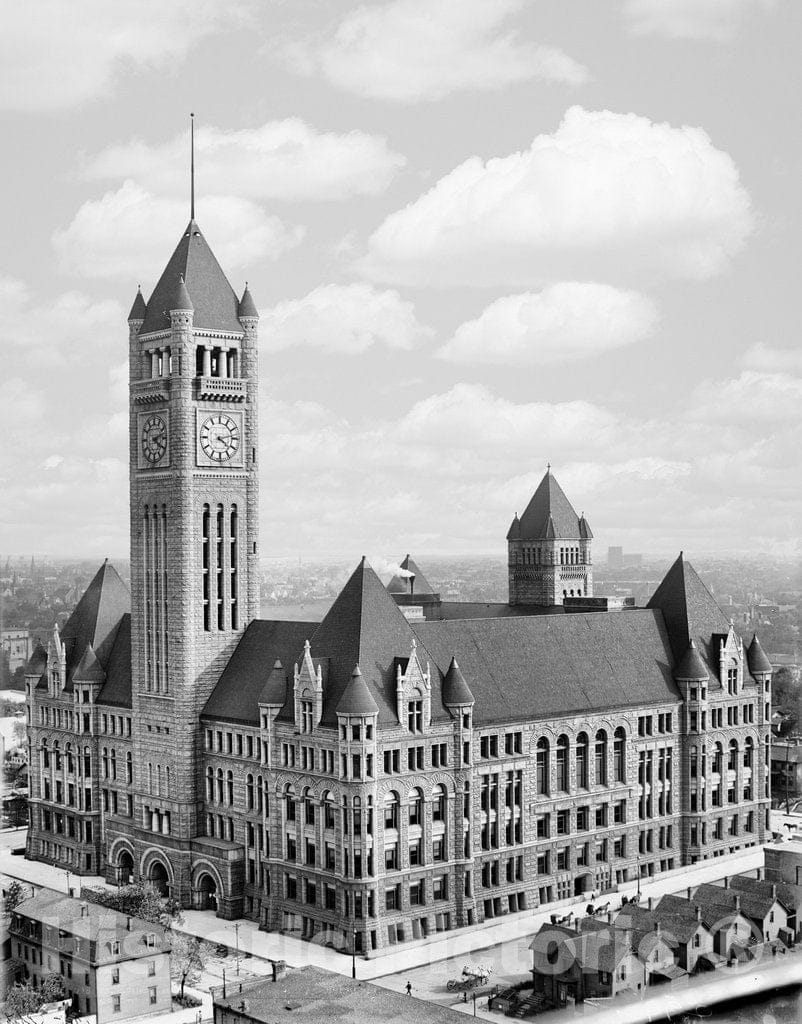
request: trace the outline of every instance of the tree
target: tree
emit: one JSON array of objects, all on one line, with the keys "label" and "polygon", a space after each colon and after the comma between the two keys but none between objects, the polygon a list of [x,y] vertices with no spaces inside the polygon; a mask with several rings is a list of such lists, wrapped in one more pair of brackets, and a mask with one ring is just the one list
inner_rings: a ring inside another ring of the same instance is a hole
[{"label": "tree", "polygon": [[37,1012],[43,1004],[57,1001],[65,998],[61,975],[53,974],[42,976],[40,988],[35,988],[28,982],[11,986],[6,994],[5,1007],[5,1014],[7,1018],[16,1018]]},{"label": "tree", "polygon": [[81,887],[81,899],[113,909],[128,916],[135,917],[150,923],[159,925],[165,929],[170,929],[174,923],[181,923],[183,919],[179,902],[173,897],[162,897],[150,882],[137,882],[112,890],[89,887]]},{"label": "tree", "polygon": [[173,932],[171,938],[171,975],[174,980],[180,983],[180,993],[179,998],[183,1001],[185,984],[195,985],[199,980],[208,960],[209,952],[208,944],[194,936],[181,932]]},{"label": "tree", "polygon": [[12,912],[26,897],[26,891],[24,886],[17,880],[12,880],[6,888],[5,902],[4,904],[6,913]]}]

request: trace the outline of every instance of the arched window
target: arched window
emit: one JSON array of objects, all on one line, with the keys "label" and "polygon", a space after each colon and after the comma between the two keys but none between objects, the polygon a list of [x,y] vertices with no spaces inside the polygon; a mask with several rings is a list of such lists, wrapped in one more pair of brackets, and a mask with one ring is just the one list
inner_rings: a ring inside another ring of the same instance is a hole
[{"label": "arched window", "polygon": [[576,761],[577,783],[578,787],[587,789],[589,784],[588,782],[589,740],[587,734],[583,731],[578,734],[576,744]]},{"label": "arched window", "polygon": [[109,763],[108,748],[104,747],[102,750],[102,754],[103,778],[109,778]]},{"label": "arched window", "polygon": [[218,768],[216,774],[216,787],[217,791],[216,796],[219,803],[224,803],[224,785],[223,772],[222,768]]},{"label": "arched window", "polygon": [[246,778],[246,810],[253,811],[255,804],[254,778],[252,774],[248,774]]},{"label": "arched window", "polygon": [[360,796],[355,796],[353,800],[353,826],[355,836],[360,836],[362,825],[362,804]]},{"label": "arched window", "polygon": [[311,789],[307,787],[303,791],[304,814],[304,823],[307,825],[315,825],[315,799]]},{"label": "arched window", "polygon": [[50,769],[50,752],[48,746],[48,742],[46,738],[43,738],[42,743],[42,748],[43,769]]},{"label": "arched window", "polygon": [[53,753],[56,772],[61,771],[62,767],[62,758],[61,754],[59,741],[55,739],[53,746]]},{"label": "arched window", "polygon": [[619,727],[615,730],[614,737],[614,778],[616,783],[624,783],[626,780],[626,734],[623,727]]},{"label": "arched window", "polygon": [[[84,764],[83,770],[84,776],[88,778],[91,777],[92,771],[91,769],[92,765],[91,750],[89,746],[85,746],[83,758]],[[130,760],[130,752],[128,756]]]},{"label": "arched window", "polygon": [[67,772],[70,774],[74,773],[74,760],[72,750],[72,744],[68,742],[65,747],[65,755],[67,768]]},{"label": "arched window", "polygon": [[437,784],[432,791],[432,818],[434,822],[446,821],[446,792],[445,787],[441,784]]},{"label": "arched window", "polygon": [[212,802],[214,798],[214,778],[212,766],[206,768],[206,795],[207,801]]},{"label": "arched window", "polygon": [[607,785],[607,734],[605,730],[599,730],[596,735],[595,740],[595,781],[597,785]]},{"label": "arched window", "polygon": [[420,789],[416,788],[411,791],[409,799],[409,825],[422,825],[423,821],[423,797]]},{"label": "arched window", "polygon": [[394,791],[389,791],[384,798],[384,825],[385,829],[398,829],[399,821],[399,816],[398,812],[399,804],[399,799],[398,794]]},{"label": "arched window", "polygon": [[233,771],[229,769],[226,774],[226,801],[229,806],[233,805],[234,799],[234,794]]},{"label": "arched window", "polygon": [[267,788],[263,783],[262,776],[257,776],[257,808],[259,813],[267,813],[269,809],[267,806]]},{"label": "arched window", "polygon": [[112,747],[111,752],[111,778],[116,781],[117,778],[116,750],[116,749]]},{"label": "arched window", "polygon": [[323,810],[323,825],[325,829],[333,829],[335,826],[335,803],[332,795],[330,791],[325,791],[322,804]]},{"label": "arched window", "polygon": [[745,741],[744,752],[744,758],[743,763],[745,768],[753,768],[753,763],[754,745],[751,737],[747,737]]},{"label": "arched window", "polygon": [[153,765],[149,762],[147,766],[148,784],[148,792],[151,793],[153,792]]},{"label": "arched window", "polygon": [[294,788],[291,784],[288,784],[285,789],[284,799],[285,801],[285,811],[286,821],[296,821],[296,804]]},{"label": "arched window", "polygon": [[738,744],[735,739],[731,739],[729,744],[728,753],[728,764],[727,766],[729,771],[734,771],[737,769],[738,761]]},{"label": "arched window", "polygon": [[166,796],[169,798],[171,795],[171,770],[169,766],[166,766],[165,770],[166,790]]},{"label": "arched window", "polygon": [[133,782],[133,778],[132,755],[131,751],[126,752],[126,783],[130,786]]},{"label": "arched window", "polygon": [[723,767],[723,750],[721,742],[715,742],[713,749],[713,753],[711,769],[714,774],[721,774]]},{"label": "arched window", "polygon": [[556,747],[556,786],[558,791],[563,791],[567,792],[569,788],[569,743],[568,738],[564,733],[558,737]]},{"label": "arched window", "polygon": [[537,793],[541,795],[547,795],[549,792],[549,776],[550,772],[549,755],[549,742],[545,737],[541,737],[537,742],[536,751],[536,779]]}]

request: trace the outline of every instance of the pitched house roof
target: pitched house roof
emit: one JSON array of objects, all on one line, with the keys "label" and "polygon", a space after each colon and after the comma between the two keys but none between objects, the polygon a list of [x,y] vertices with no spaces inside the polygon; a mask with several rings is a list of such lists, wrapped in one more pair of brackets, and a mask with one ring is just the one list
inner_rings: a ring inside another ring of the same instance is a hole
[{"label": "pitched house roof", "polygon": [[785,882],[774,882],[742,875],[736,875],[729,878],[729,890],[744,893],[754,893],[770,899],[775,892],[778,900],[787,911],[792,912],[802,907],[802,885],[797,885]]},{"label": "pitched house roof", "polygon": [[240,302],[195,221],[191,220],[166,266],[148,302],[145,318],[139,335],[170,329],[169,309],[178,307],[172,304],[177,280],[182,277],[194,308],[193,327],[242,334],[243,330],[238,317]]},{"label": "pitched house roof", "polygon": [[708,904],[718,906],[732,912],[738,911],[751,920],[763,923],[779,900],[769,890],[768,894],[755,891],[738,891],[715,885],[711,883],[704,883],[695,890],[693,900],[702,905]]},{"label": "pitched house roof", "polygon": [[508,539],[536,540],[543,539],[563,539],[576,540],[592,536],[589,526],[582,516],[583,524],[580,528],[580,520],[567,497],[549,469],[541,481],[520,519],[516,516],[510,528]]},{"label": "pitched house roof", "polygon": [[710,678],[718,680],[719,656],[713,635],[726,635],[729,630],[729,621],[720,608],[691,565],[680,553],[648,603],[647,607],[660,610],[664,617],[675,661],[679,663],[687,651],[691,638],[695,641],[700,656]]},{"label": "pitched house roof", "polygon": [[657,906],[656,911],[659,917],[669,919],[674,917],[695,922],[701,921],[708,930],[715,932],[721,929],[722,925],[728,922],[738,913],[746,920],[747,916],[743,911],[738,912],[722,903],[703,897],[698,900],[696,894],[692,900],[672,894],[668,894],[663,896]]}]

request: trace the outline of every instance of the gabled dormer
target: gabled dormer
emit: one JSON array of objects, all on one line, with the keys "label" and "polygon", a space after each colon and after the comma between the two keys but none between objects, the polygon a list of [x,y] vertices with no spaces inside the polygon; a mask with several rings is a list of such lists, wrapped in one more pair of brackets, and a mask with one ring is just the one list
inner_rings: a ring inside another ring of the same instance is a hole
[{"label": "gabled dormer", "polygon": [[396,703],[399,723],[412,733],[423,733],[428,731],[431,723],[431,675],[428,661],[424,670],[417,652],[417,640],[413,637],[411,643],[410,654],[405,667],[399,660],[396,671]]},{"label": "gabled dormer", "polygon": [[312,657],[310,641],[306,640],[300,666],[297,662],[294,667],[294,718],[296,727],[299,731],[307,733],[313,731],[321,721],[323,706],[323,671],[321,661],[316,662]]},{"label": "gabled dormer", "polygon": [[744,649],[742,640],[735,632],[733,624],[731,623],[726,636],[719,636],[718,652],[719,656],[719,677],[722,688],[730,695],[734,696],[740,693],[743,688]]}]

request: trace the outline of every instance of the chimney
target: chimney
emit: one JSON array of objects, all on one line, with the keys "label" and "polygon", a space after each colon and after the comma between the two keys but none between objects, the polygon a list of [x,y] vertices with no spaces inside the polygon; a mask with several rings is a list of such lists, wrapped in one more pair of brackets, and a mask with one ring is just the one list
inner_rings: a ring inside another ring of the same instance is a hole
[{"label": "chimney", "polygon": [[286,974],[286,962],[282,960],[271,960],[272,976],[272,980],[274,983],[281,979]]},{"label": "chimney", "polygon": [[756,874],[756,878],[759,880],[763,880],[763,868],[758,866]]},{"label": "chimney", "polygon": [[772,899],[775,900],[777,899],[777,887],[776,883],[772,883],[771,890]]},{"label": "chimney", "polygon": [[741,900],[740,895],[736,894],[735,899],[735,908],[736,912],[740,912],[741,906]]},{"label": "chimney", "polygon": [[729,876],[725,876],[723,882],[724,880],[724,890],[729,889]]},{"label": "chimney", "polygon": [[648,910],[651,911],[653,910],[654,902],[654,897],[650,896],[648,898]]},{"label": "chimney", "polygon": [[414,593],[415,574],[410,573],[409,580],[410,595],[413,595]]},{"label": "chimney", "polygon": [[692,898],[692,887],[689,886],[687,890],[687,899],[690,901]]},{"label": "chimney", "polygon": [[132,920],[133,920],[131,916],[126,917],[126,930],[131,932],[132,928]]},{"label": "chimney", "polygon": [[88,905],[85,901],[80,904],[81,916],[83,918],[88,917]]},{"label": "chimney", "polygon": [[701,922],[702,918],[702,910],[701,906],[696,905],[696,918],[697,922]]}]

